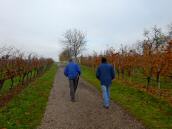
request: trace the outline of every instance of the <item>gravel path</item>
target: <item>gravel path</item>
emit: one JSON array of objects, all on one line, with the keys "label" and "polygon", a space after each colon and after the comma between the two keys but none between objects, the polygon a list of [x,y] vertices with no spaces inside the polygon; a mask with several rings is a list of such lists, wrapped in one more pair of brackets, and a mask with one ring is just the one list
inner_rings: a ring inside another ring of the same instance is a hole
[{"label": "gravel path", "polygon": [[100,95],[95,88],[83,80],[81,78],[79,84],[77,91],[76,98],[76,102],[74,102],[74,103],[70,101],[69,93],[68,80],[64,77],[63,72],[63,68],[59,68],[58,72],[57,72],[53,87],[50,95],[49,100],[43,120],[41,126],[37,128],[40,129],[144,129],[144,127],[136,120],[130,116],[129,117],[128,113],[121,108],[116,104],[111,102],[111,106],[109,110],[103,108],[102,103],[102,99]]}]

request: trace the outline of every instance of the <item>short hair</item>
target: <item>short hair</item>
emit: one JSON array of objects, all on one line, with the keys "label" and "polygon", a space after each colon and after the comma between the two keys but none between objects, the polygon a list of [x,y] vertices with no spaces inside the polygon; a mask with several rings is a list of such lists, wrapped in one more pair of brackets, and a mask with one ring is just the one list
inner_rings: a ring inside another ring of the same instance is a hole
[{"label": "short hair", "polygon": [[102,57],[101,61],[102,63],[106,63],[107,61],[108,60],[104,57]]},{"label": "short hair", "polygon": [[74,60],[71,58],[70,57],[69,62],[72,62]]}]

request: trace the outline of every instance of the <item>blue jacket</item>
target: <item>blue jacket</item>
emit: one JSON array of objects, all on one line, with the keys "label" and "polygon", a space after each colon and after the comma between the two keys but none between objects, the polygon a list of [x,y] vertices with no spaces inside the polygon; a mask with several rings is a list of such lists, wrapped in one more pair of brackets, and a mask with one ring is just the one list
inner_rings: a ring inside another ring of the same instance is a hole
[{"label": "blue jacket", "polygon": [[79,65],[78,65],[72,61],[73,62],[69,62],[65,68],[64,71],[64,75],[70,79],[74,79],[78,77],[76,76],[78,76],[82,73],[81,72]]},{"label": "blue jacket", "polygon": [[101,84],[101,85],[110,86],[110,85],[112,82],[112,81],[115,77],[115,71],[113,67],[111,67],[113,66],[107,63],[102,63],[102,65],[101,63],[97,69],[96,73],[96,77],[100,80]]}]

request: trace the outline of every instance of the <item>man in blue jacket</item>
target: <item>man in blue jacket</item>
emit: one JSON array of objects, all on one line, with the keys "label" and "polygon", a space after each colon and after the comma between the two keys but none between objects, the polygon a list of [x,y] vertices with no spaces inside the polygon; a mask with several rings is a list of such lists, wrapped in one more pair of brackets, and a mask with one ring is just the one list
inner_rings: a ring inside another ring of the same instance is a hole
[{"label": "man in blue jacket", "polygon": [[80,68],[78,64],[74,63],[72,59],[70,59],[68,64],[67,65],[64,70],[64,74],[67,78],[68,76],[69,82],[70,91],[71,101],[74,102],[75,100],[75,93],[78,85],[79,77],[81,73],[81,72]]},{"label": "man in blue jacket", "polygon": [[96,73],[96,77],[100,80],[103,94],[103,98],[104,106],[107,110],[108,109],[110,105],[110,86],[112,82],[112,81],[115,77],[115,71],[113,67],[111,66],[113,65],[108,64],[106,58],[103,57],[102,60],[102,62],[97,69]]}]

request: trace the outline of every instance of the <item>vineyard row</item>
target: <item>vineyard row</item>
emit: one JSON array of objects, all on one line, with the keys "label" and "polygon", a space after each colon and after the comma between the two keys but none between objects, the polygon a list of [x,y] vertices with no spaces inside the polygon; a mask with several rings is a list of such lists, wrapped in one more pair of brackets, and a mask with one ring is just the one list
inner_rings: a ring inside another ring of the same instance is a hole
[{"label": "vineyard row", "polygon": [[[20,83],[23,85],[25,81],[28,81],[40,74],[44,72],[44,71],[50,67],[53,62],[53,60],[49,58],[48,59],[44,58],[39,58],[35,56],[30,55],[26,57],[21,52],[17,51],[17,55],[15,50],[15,54],[10,51],[12,51],[11,49],[7,49],[5,50],[1,48],[0,55],[0,90],[3,88],[5,81],[10,80],[11,80],[11,86],[9,87],[13,88],[14,84],[14,79],[17,78],[19,79],[19,83]],[[5,51],[7,52],[4,52]]]}]

